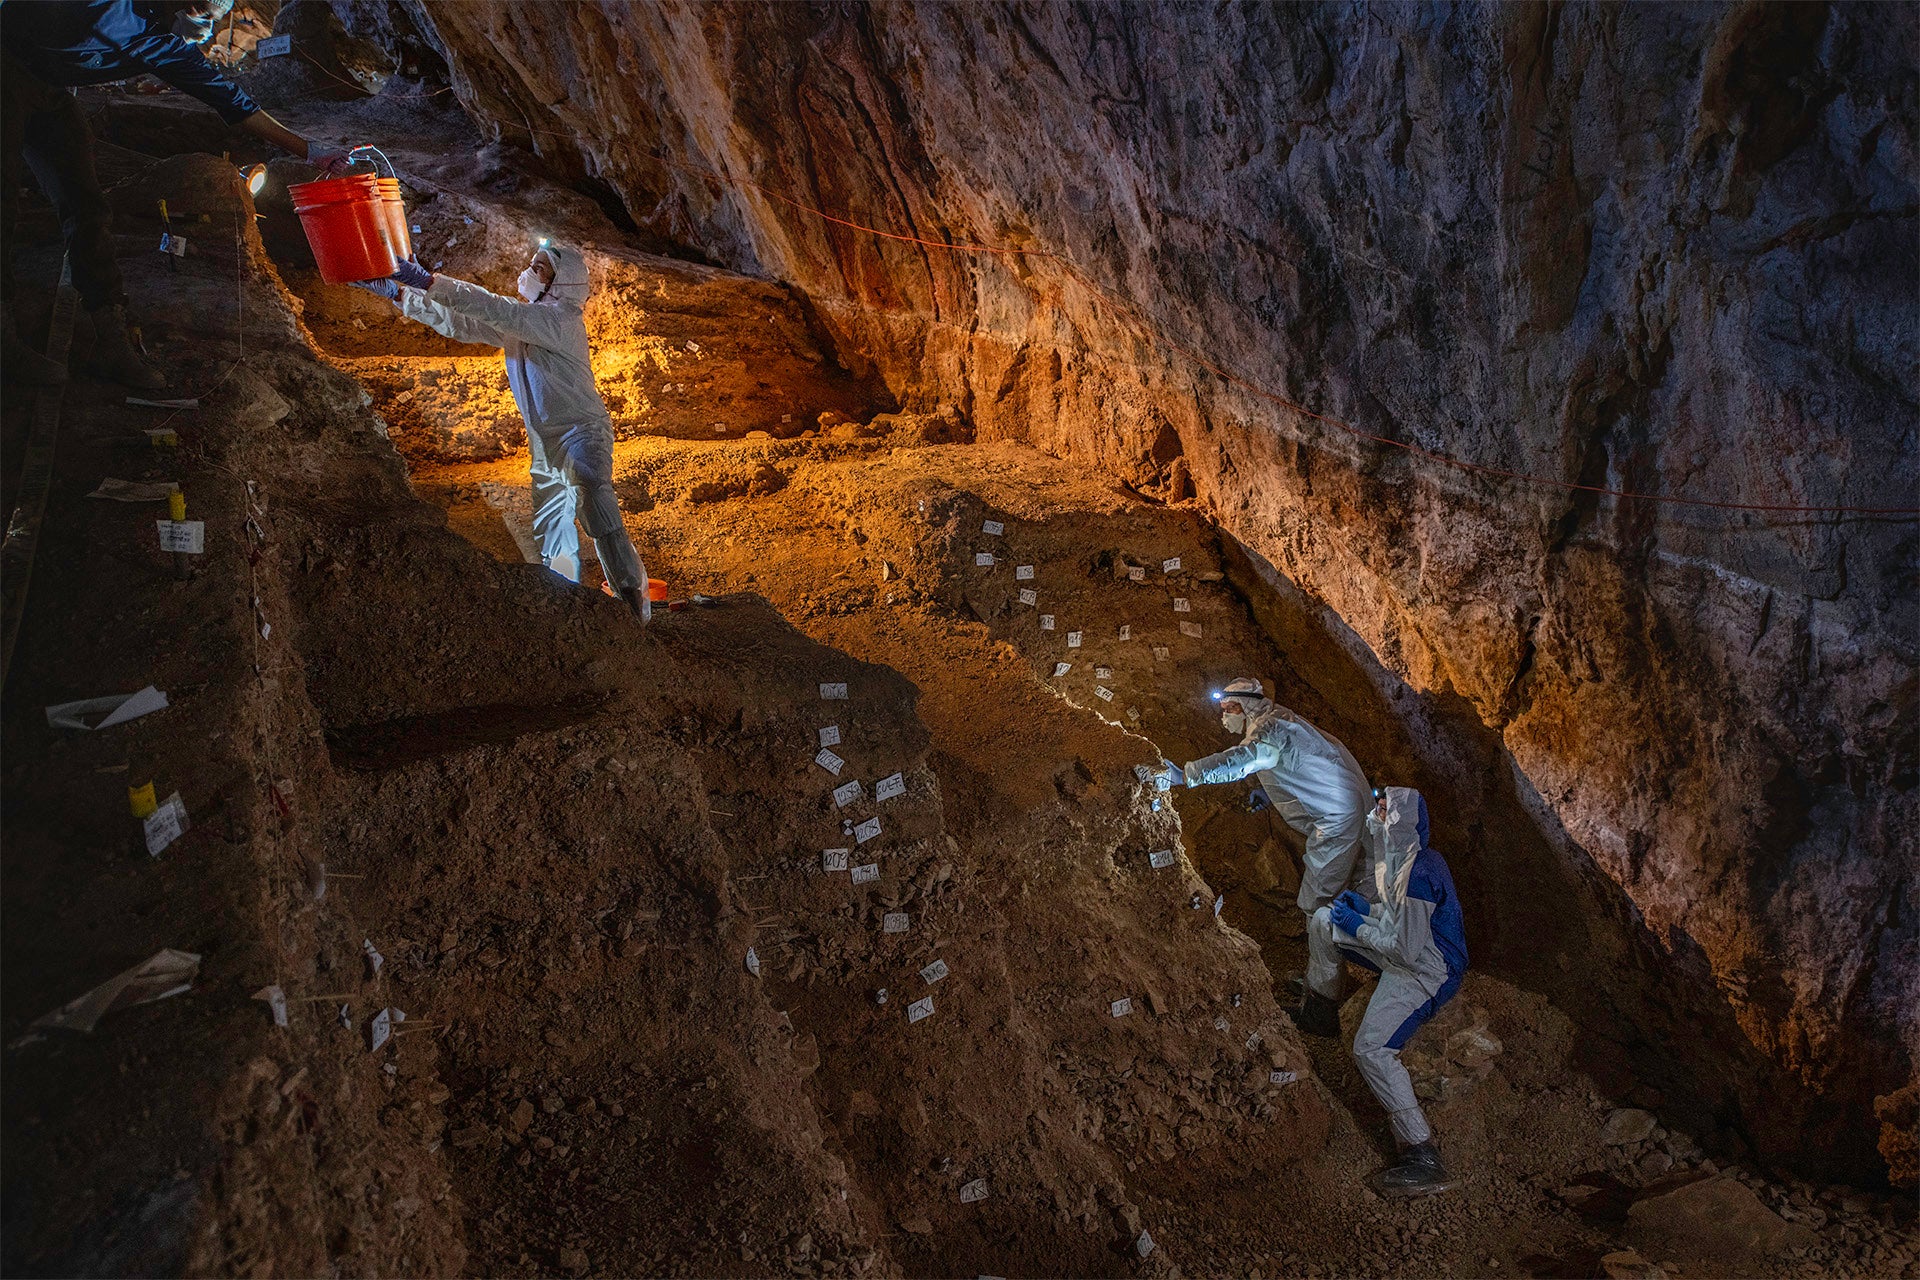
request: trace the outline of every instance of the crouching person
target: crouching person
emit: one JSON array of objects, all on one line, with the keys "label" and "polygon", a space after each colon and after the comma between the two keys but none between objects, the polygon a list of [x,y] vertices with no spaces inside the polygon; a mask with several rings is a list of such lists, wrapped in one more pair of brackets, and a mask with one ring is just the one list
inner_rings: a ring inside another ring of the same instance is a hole
[{"label": "crouching person", "polygon": [[1428,845],[1429,821],[1423,796],[1412,788],[1388,787],[1366,821],[1376,877],[1369,896],[1349,890],[1310,918],[1305,1002],[1293,1015],[1302,1032],[1325,1037],[1339,1036],[1339,1005],[1345,993],[1345,960],[1375,971],[1381,976],[1355,1036],[1353,1054],[1362,1075],[1387,1112],[1401,1160],[1372,1178],[1375,1189],[1385,1195],[1412,1196],[1448,1190],[1457,1185],[1446,1170],[1399,1053],[1410,1038],[1458,991],[1468,963],[1460,904],[1445,859]]},{"label": "crouching person", "polygon": [[534,530],[546,566],[573,582],[580,578],[580,544],[574,521],[578,515],[591,537],[610,585],[644,624],[651,614],[645,569],[625,528],[612,483],[612,423],[596,386],[582,311],[591,287],[585,262],[577,250],[543,242],[517,280],[520,302],[403,260],[391,279],[368,282],[363,286],[397,302],[403,314],[456,341],[501,346],[512,393],[525,423],[529,448]]}]

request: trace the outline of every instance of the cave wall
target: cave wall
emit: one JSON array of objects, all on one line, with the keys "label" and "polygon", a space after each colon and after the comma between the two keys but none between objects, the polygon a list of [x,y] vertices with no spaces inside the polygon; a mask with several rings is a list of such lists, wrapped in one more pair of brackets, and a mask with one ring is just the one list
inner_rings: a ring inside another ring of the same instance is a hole
[{"label": "cave wall", "polygon": [[[401,25],[433,44],[468,114],[587,188],[610,187],[643,233],[806,290],[847,363],[912,407],[957,403],[981,430],[1106,469],[1147,494],[1199,503],[1260,562],[1327,605],[1392,673],[1421,694],[1460,697],[1504,744],[1518,785],[1567,859],[1618,884],[1679,976],[1694,975],[1790,1080],[1859,1108],[1909,1077],[1920,1034],[1915,718],[1915,524],[1909,519],[1655,505],[1473,475],[1358,439],[1228,384],[1148,334],[1146,325],[1301,405],[1459,459],[1556,480],[1724,502],[1896,508],[1916,505],[1916,17],[1900,5],[1257,6],[493,4],[335,5],[361,34]],[[812,217],[801,204],[910,237],[1029,250],[962,253],[873,236]]]}]

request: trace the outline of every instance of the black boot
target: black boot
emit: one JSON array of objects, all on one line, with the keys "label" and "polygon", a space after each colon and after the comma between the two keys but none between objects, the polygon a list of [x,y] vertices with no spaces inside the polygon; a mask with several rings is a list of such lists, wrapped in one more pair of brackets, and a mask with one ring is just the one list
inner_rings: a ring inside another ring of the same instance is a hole
[{"label": "black boot", "polygon": [[1289,1016],[1299,1030],[1306,1034],[1324,1038],[1338,1038],[1341,1031],[1339,1016],[1339,1003],[1308,988],[1303,1002],[1300,1006],[1288,1010]]},{"label": "black boot", "polygon": [[1376,1190],[1384,1196],[1408,1198],[1452,1190],[1459,1183],[1450,1176],[1441,1161],[1437,1146],[1430,1140],[1402,1149],[1400,1163],[1375,1175],[1372,1181]]}]

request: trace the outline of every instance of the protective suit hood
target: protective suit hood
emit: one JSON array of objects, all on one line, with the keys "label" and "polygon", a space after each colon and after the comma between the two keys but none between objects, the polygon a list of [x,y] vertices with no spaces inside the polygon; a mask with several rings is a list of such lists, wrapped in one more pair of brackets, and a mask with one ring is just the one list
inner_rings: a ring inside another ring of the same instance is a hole
[{"label": "protective suit hood", "polygon": [[554,278],[542,295],[541,301],[552,300],[582,308],[591,294],[590,276],[584,256],[572,247],[551,241],[542,250],[554,267]]},{"label": "protective suit hood", "polygon": [[1429,823],[1424,797],[1414,788],[1392,786],[1384,789],[1388,815],[1383,823],[1375,812],[1370,812],[1367,821],[1369,832],[1376,841],[1376,888],[1382,901],[1403,901],[1414,861],[1427,846]]}]

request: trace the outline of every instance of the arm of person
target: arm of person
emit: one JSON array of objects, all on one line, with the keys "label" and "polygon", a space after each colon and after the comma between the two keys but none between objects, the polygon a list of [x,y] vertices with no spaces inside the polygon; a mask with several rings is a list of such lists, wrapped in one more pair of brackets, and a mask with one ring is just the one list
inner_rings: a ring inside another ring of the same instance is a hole
[{"label": "arm of person", "polygon": [[1420,958],[1432,945],[1431,920],[1437,904],[1410,891],[1397,903],[1376,903],[1372,913],[1363,920],[1354,935],[1362,944],[1405,969],[1412,969]]},{"label": "arm of person", "polygon": [[1273,744],[1262,741],[1249,744],[1244,743],[1184,765],[1185,786],[1208,785],[1238,781],[1255,773],[1273,768],[1280,762],[1281,752]]},{"label": "arm of person", "polygon": [[442,304],[432,301],[420,289],[401,287],[397,301],[402,314],[455,341],[504,347],[508,340],[506,335],[480,319],[455,312]]},{"label": "arm of person", "polygon": [[480,286],[436,273],[425,293],[426,300],[462,317],[472,319],[500,333],[537,345],[557,349],[565,348],[564,313],[557,307],[525,303],[496,294]]},{"label": "arm of person", "polygon": [[[258,103],[210,64],[200,52],[172,33],[149,28],[121,45],[122,54],[147,72],[211,107],[230,125],[245,125],[254,115],[264,114]],[[302,141],[299,146],[286,148],[303,157],[307,152]]]}]

